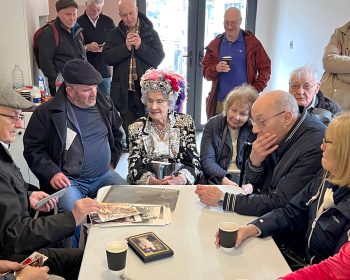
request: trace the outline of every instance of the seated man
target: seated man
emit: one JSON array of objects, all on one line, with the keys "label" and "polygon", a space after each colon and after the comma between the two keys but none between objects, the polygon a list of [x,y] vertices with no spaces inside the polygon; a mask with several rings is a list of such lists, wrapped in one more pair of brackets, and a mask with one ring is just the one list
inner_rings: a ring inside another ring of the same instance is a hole
[{"label": "seated man", "polygon": [[299,106],[306,107],[309,112],[315,114],[326,126],[334,115],[342,110],[340,105],[326,97],[323,94],[320,90],[320,84],[317,80],[317,73],[315,69],[309,66],[304,66],[294,70],[290,75],[289,86],[289,91],[296,99]]},{"label": "seated man", "polygon": [[[59,275],[63,277],[67,280],[77,278],[83,253],[80,249],[55,248],[58,243],[63,239],[72,235],[77,225],[81,224],[88,213],[99,210],[97,202],[89,198],[84,199],[77,201],[71,211],[51,216],[40,217],[34,220],[29,214],[29,207],[34,209],[37,202],[49,195],[41,191],[28,192],[28,186],[23,179],[9,152],[9,145],[15,141],[18,129],[23,127],[23,120],[22,109],[29,109],[33,104],[22,97],[13,90],[0,89],[0,202],[0,259],[4,259],[21,262],[34,251],[38,251],[49,258],[44,264],[49,267],[51,273]],[[51,200],[38,210],[45,211],[50,211],[55,205],[57,200]]]},{"label": "seated man", "polygon": [[288,93],[281,91],[273,91],[260,96],[252,106],[253,132],[257,134],[257,138],[253,143],[251,153],[246,163],[246,170],[245,175],[250,183],[254,186],[255,193],[247,195],[224,194],[215,186],[198,186],[196,192],[202,202],[208,205],[214,206],[221,204],[224,210],[231,210],[240,214],[257,216],[262,215],[274,209],[285,206],[313,177],[321,167],[320,161],[321,157],[321,152],[320,148],[326,127],[314,116],[309,114],[305,108],[298,108],[295,98]]}]

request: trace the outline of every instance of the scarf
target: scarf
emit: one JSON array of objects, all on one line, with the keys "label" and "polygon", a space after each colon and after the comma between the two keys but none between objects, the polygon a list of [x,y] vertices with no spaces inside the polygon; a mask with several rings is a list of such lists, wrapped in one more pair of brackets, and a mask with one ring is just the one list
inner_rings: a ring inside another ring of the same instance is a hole
[{"label": "scarf", "polygon": [[[129,67],[128,86],[128,90],[132,92],[135,92],[135,81],[138,79],[137,74],[137,70],[135,54],[134,55],[135,48],[136,47],[132,46],[130,62]],[[139,27],[139,18],[137,21],[136,32],[136,33],[138,36],[140,32]],[[130,31],[127,27],[127,33],[131,32]]]}]

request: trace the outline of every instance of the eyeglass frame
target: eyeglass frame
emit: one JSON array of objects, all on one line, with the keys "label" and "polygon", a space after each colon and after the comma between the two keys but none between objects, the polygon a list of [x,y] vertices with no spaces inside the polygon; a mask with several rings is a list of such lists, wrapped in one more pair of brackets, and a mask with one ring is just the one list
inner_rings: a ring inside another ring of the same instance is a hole
[{"label": "eyeglass frame", "polygon": [[309,83],[307,82],[305,83],[300,85],[299,83],[297,88],[293,88],[293,83],[290,84],[290,86],[291,90],[296,91],[300,89],[301,88],[306,91],[308,91],[314,87],[314,86],[319,84],[318,82],[314,83],[315,84],[309,86],[309,88],[305,88],[305,84]]},{"label": "eyeglass frame", "polygon": [[19,113],[21,114],[15,116],[11,115],[7,115],[7,114],[0,113],[0,116],[2,116],[6,117],[10,119],[12,124],[16,124],[20,119],[23,122],[25,118],[25,115],[23,113]]},{"label": "eyeglass frame", "polygon": [[285,110],[283,111],[282,111],[266,119],[261,121],[259,120],[253,121],[255,120],[251,120],[252,125],[254,126],[258,126],[260,128],[264,128],[266,126],[265,123],[267,121],[282,114],[286,112]]},{"label": "eyeglass frame", "polygon": [[327,144],[332,144],[335,142],[325,139],[327,138],[323,137],[322,143],[326,148]]}]

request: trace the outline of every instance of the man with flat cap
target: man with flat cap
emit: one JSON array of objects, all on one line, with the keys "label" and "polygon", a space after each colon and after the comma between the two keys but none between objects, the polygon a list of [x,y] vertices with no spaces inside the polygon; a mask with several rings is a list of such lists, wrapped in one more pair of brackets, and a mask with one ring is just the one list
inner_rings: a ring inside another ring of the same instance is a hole
[{"label": "man with flat cap", "polygon": [[[71,210],[76,200],[85,197],[96,197],[97,192],[102,186],[126,184],[125,180],[114,170],[119,160],[122,150],[121,140],[123,133],[121,129],[122,122],[118,113],[115,108],[111,99],[102,94],[97,92],[97,86],[102,80],[100,73],[88,62],[78,59],[74,59],[66,63],[62,72],[65,83],[60,87],[56,96],[49,102],[43,104],[35,110],[28,124],[24,137],[24,156],[30,168],[39,180],[41,188],[51,193],[67,187],[65,194],[59,201],[60,209],[67,211]],[[80,236],[77,231],[76,237]]]},{"label": "man with flat cap", "polygon": [[62,73],[64,64],[71,59],[78,58],[86,60],[86,55],[83,36],[81,32],[83,30],[77,22],[77,18],[78,4],[73,0],[58,0],[56,3],[57,16],[54,22],[55,29],[57,30],[58,39],[58,43],[56,46],[56,42],[54,30],[50,26],[46,26],[38,38],[38,49],[39,57],[38,66],[48,79],[50,91],[53,96],[56,92],[55,82],[59,73]]},{"label": "man with flat cap", "polygon": [[[33,220],[29,212],[34,209],[38,201],[48,196],[46,192],[40,191],[28,192],[28,186],[11,157],[9,145],[16,140],[17,130],[24,127],[22,109],[30,109],[34,105],[25,99],[13,90],[0,88],[0,202],[0,259],[5,259],[17,262],[21,262],[33,252],[37,251],[47,256],[48,260],[43,264],[49,268],[50,273],[59,275],[67,279],[77,279],[83,254],[81,249],[59,248],[66,243],[61,240],[73,235],[75,228],[83,222],[87,214],[99,210],[98,203],[90,197],[77,201],[71,211],[54,215],[41,217]],[[39,271],[32,271],[31,278],[25,273],[19,273],[17,278],[30,279],[47,279],[47,267]],[[37,210],[45,212],[50,211],[57,204],[57,199],[53,199]]]}]

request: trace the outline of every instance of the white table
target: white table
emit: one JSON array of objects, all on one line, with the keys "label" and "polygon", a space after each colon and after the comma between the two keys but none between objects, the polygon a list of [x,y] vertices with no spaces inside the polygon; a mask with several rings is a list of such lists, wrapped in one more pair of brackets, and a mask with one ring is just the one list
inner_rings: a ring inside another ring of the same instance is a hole
[{"label": "white table", "polygon": [[[191,186],[162,186],[166,188],[179,188],[180,192],[175,210],[172,214],[172,224],[165,226],[137,226],[104,228],[92,227],[89,233],[79,277],[80,280],[113,279],[113,275],[108,271],[105,249],[105,243],[114,240],[123,240],[129,236],[149,231],[153,231],[166,243],[173,249],[174,253],[173,257],[144,264],[132,250],[128,248],[125,276],[128,280],[148,279],[153,280],[189,279],[193,280],[218,279],[274,279],[291,271],[272,238],[250,238],[238,249],[234,249],[230,252],[224,252],[221,248],[217,249],[214,244],[214,237],[219,221],[233,221],[240,225],[244,225],[253,219],[253,217],[239,215],[231,212],[225,212],[218,208],[209,208],[200,203],[197,197],[194,193],[195,187]],[[230,186],[231,192],[235,192]]]}]

